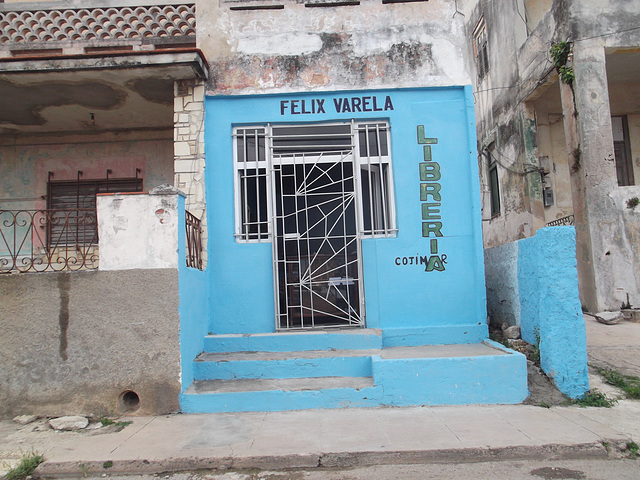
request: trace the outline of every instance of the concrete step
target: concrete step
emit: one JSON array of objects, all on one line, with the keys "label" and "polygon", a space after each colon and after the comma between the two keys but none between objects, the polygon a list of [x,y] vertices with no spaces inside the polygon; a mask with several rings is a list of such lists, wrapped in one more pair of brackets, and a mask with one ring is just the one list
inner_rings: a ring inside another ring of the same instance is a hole
[{"label": "concrete step", "polygon": [[328,408],[361,407],[376,406],[381,387],[375,387],[371,377],[318,377],[314,378],[214,380],[195,381],[182,396],[183,411],[204,413],[250,411],[277,411]]},{"label": "concrete step", "polygon": [[244,411],[267,411],[374,406],[386,405],[391,406],[518,403],[528,396],[525,357],[494,342],[486,341],[478,344],[467,344],[346,350],[313,350],[269,352],[202,353],[194,363],[197,378],[182,395],[181,404],[185,412],[200,413]]},{"label": "concrete step", "polygon": [[361,350],[382,348],[382,330],[361,328],[341,329],[333,328],[320,331],[293,331],[252,334],[230,334],[208,335],[204,337],[204,351],[213,353],[218,352],[268,352],[289,351],[357,349]]},{"label": "concrete step", "polygon": [[380,350],[314,350],[312,351],[282,352],[241,352],[219,353],[204,352],[195,359],[193,371],[195,380],[224,380],[239,379],[329,377],[333,376],[346,377],[360,377],[372,375],[371,359],[372,355],[380,354]]}]

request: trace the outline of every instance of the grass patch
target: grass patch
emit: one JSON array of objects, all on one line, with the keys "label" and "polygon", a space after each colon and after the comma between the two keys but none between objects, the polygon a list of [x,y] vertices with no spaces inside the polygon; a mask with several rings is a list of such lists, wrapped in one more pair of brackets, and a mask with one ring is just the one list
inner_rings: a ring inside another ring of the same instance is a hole
[{"label": "grass patch", "polygon": [[44,461],[43,456],[33,452],[23,454],[23,455],[18,465],[12,469],[4,476],[4,480],[21,480],[31,475],[38,465]]},{"label": "grass patch", "polygon": [[605,394],[595,389],[593,389],[588,391],[580,397],[576,399],[572,400],[572,403],[580,406],[581,407],[600,407],[609,408],[613,406],[617,401],[613,399],[608,398]]},{"label": "grass patch", "polygon": [[627,451],[629,452],[629,456],[633,458],[635,458],[639,456],[639,454],[640,448],[637,443],[636,443],[632,441],[627,443]]},{"label": "grass patch", "polygon": [[597,372],[604,378],[607,383],[622,390],[627,398],[632,399],[640,399],[640,379],[634,376],[624,375],[617,371],[612,369],[595,367]]},{"label": "grass patch", "polygon": [[103,427],[115,425],[117,431],[121,430],[132,423],[131,421],[116,421],[107,417],[101,417],[100,420],[99,420]]}]

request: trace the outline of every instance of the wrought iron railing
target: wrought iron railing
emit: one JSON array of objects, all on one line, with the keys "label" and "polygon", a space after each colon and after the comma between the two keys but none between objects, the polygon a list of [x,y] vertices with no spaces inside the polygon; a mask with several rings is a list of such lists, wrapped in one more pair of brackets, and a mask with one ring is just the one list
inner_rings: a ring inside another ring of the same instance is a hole
[{"label": "wrought iron railing", "polygon": [[186,259],[187,267],[197,268],[197,269],[202,270],[203,266],[202,255],[202,233],[201,220],[196,217],[188,211],[186,211],[186,223],[186,253],[187,257]]},{"label": "wrought iron railing", "polygon": [[13,273],[97,269],[99,260],[98,249],[98,234],[96,213],[95,209],[76,209],[72,210],[0,210],[0,274]]},{"label": "wrought iron railing", "polygon": [[547,223],[546,226],[567,226],[574,225],[574,216],[573,214],[555,220]]}]

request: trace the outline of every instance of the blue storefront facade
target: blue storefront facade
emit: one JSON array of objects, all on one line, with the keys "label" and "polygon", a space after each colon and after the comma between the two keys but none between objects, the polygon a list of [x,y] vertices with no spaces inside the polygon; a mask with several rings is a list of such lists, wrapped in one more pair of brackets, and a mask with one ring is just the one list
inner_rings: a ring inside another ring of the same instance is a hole
[{"label": "blue storefront facade", "polygon": [[[517,403],[527,397],[525,357],[488,341],[473,100],[470,86],[462,87],[373,90],[292,94],[208,97],[205,102],[207,222],[209,230],[208,265],[198,285],[207,285],[207,319],[188,324],[183,321],[182,343],[183,383],[181,406],[186,412],[296,409],[358,406],[475,403]],[[306,379],[307,385],[297,387],[291,379]]]}]

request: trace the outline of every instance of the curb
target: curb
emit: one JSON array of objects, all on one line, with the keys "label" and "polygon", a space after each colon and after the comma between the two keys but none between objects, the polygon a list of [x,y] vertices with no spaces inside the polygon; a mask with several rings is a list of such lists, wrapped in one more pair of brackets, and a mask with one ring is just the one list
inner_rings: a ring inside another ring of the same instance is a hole
[{"label": "curb", "polygon": [[604,459],[609,458],[610,454],[606,447],[607,441],[568,445],[554,444],[530,446],[515,446],[496,448],[473,448],[412,451],[383,451],[349,452],[318,454],[202,458],[198,457],[174,458],[159,460],[135,459],[137,460],[45,462],[39,465],[34,472],[33,477],[51,478],[99,476],[104,474],[129,475],[148,475],[201,470],[228,471],[252,469],[281,471],[286,470],[325,468],[348,468],[378,465],[411,464],[442,464],[490,462],[494,461]]}]

